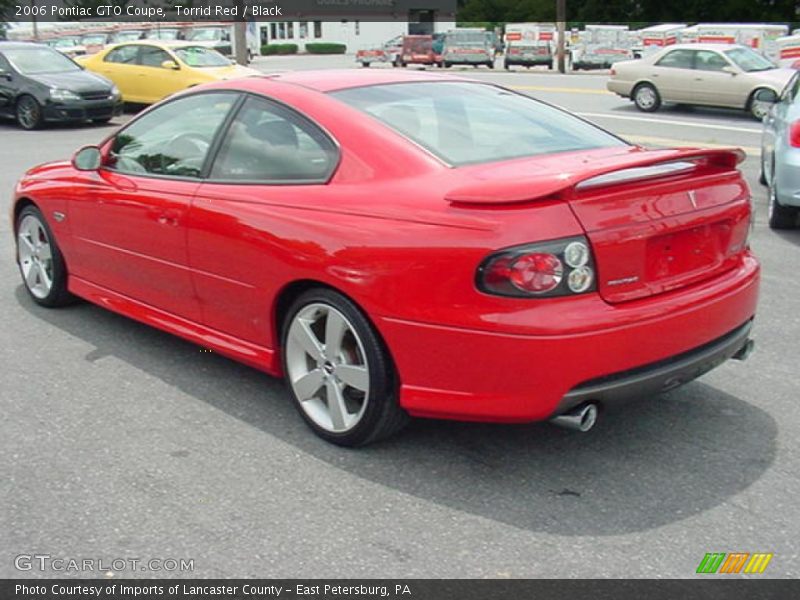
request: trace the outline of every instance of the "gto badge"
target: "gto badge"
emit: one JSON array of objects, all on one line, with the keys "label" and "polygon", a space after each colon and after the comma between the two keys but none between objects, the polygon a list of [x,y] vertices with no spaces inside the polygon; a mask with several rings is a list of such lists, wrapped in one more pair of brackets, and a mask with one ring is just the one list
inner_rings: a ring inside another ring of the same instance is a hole
[{"label": "gto badge", "polygon": [[55,211],[53,214],[53,218],[58,222],[63,222],[66,217],[66,216],[63,212]]},{"label": "gto badge", "polygon": [[698,207],[696,200],[696,196],[695,191],[687,191],[687,195],[694,209],[697,209]]}]

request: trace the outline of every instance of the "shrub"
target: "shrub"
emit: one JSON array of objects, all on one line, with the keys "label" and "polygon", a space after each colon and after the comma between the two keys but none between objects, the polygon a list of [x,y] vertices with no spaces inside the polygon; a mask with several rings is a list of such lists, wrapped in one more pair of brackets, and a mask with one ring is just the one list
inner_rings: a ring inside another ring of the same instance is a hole
[{"label": "shrub", "polygon": [[344,54],[346,51],[346,45],[338,43],[308,43],[304,45],[307,53],[314,54]]},{"label": "shrub", "polygon": [[274,55],[276,54],[281,55],[296,54],[298,51],[298,45],[290,43],[284,43],[280,44],[266,44],[261,47],[261,55]]}]

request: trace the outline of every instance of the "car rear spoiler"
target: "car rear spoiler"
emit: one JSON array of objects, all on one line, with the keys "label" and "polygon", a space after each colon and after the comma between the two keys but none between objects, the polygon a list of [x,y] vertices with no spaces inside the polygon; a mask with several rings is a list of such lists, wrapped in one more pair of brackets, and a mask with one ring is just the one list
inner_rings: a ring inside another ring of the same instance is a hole
[{"label": "car rear spoiler", "polygon": [[583,190],[603,186],[609,186],[643,180],[667,177],[689,172],[702,167],[718,167],[724,169],[733,169],[746,158],[745,152],[737,148],[719,149],[693,149],[647,150],[616,160],[612,163],[598,161],[599,165],[571,172],[567,164],[561,172],[552,171],[515,178],[484,180],[457,187],[446,193],[445,200],[452,204],[487,205],[508,204],[535,201],[556,195],[568,189]]}]

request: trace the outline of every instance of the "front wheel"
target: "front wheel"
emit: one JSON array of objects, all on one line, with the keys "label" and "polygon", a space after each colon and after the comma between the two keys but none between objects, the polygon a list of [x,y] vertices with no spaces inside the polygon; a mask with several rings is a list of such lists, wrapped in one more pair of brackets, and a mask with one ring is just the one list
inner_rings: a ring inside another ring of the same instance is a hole
[{"label": "front wheel", "polygon": [[313,289],[302,294],[292,305],[283,326],[283,364],[286,381],[300,414],[312,430],[326,441],[343,446],[361,446],[392,435],[407,423],[408,417],[397,402],[397,380],[391,360],[372,326],[355,304],[339,293],[326,289]]},{"label": "front wheel", "polygon": [[648,83],[642,83],[637,86],[633,93],[633,99],[635,104],[638,109],[644,112],[653,112],[657,111],[661,104],[661,99],[659,94],[655,87]]},{"label": "front wheel", "polygon": [[748,106],[748,110],[752,117],[759,121],[763,121],[764,118],[769,112],[771,105],[767,103],[756,100],[756,94],[764,88],[759,88],[752,93]]},{"label": "front wheel", "polygon": [[37,304],[47,307],[57,307],[69,304],[74,299],[67,290],[67,274],[63,257],[52,233],[41,212],[33,204],[23,208],[16,222],[17,242],[17,261],[26,290]]},{"label": "front wheel", "polygon": [[17,101],[16,112],[16,118],[18,123],[23,129],[30,130],[37,129],[41,124],[43,120],[43,111],[41,106],[35,98],[29,95],[24,95]]}]

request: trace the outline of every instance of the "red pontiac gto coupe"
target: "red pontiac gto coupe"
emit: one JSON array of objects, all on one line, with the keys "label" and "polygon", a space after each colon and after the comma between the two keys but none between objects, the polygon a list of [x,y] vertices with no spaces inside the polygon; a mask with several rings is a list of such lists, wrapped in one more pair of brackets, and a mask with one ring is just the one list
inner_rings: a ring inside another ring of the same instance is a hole
[{"label": "red pontiac gto coupe", "polygon": [[752,346],[749,334],[756,307],[760,267],[747,246],[751,217],[749,189],[736,167],[744,156],[737,150],[647,150],[630,144],[566,112],[501,87],[451,76],[355,70],[299,73],[243,79],[195,88],[145,111],[98,146],[82,148],[71,160],[32,168],[17,185],[12,215],[22,278],[35,303],[57,307],[78,296],[190,340],[285,379],[301,415],[318,435],[340,445],[361,445],[394,433],[412,416],[507,422],[550,420],[585,431],[594,424],[598,406],[661,392],[689,381],[731,357],[744,358]]}]

